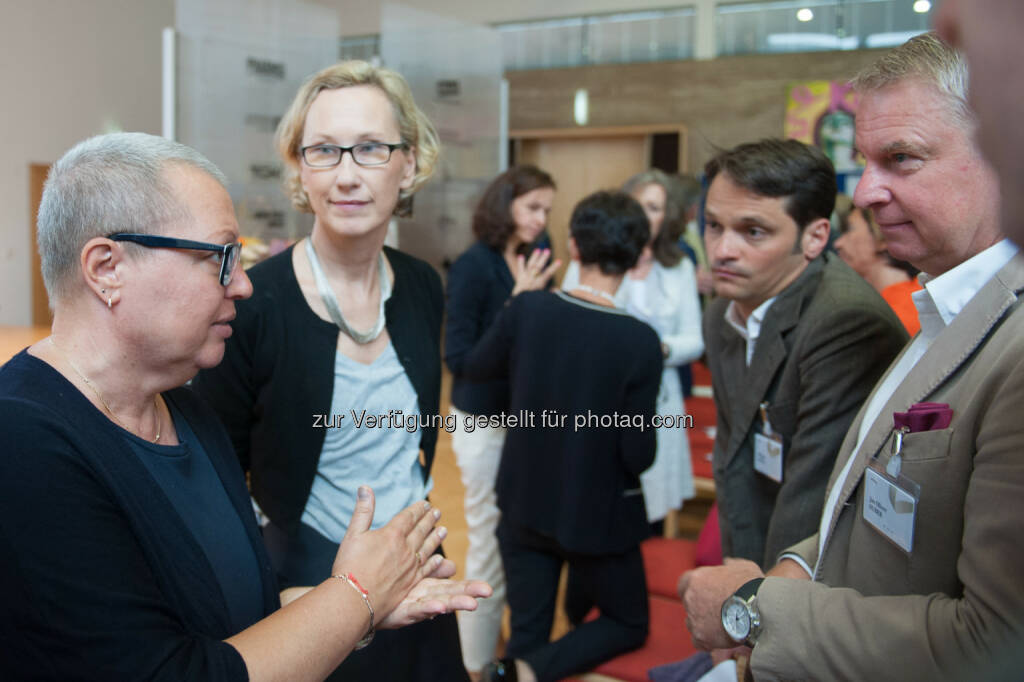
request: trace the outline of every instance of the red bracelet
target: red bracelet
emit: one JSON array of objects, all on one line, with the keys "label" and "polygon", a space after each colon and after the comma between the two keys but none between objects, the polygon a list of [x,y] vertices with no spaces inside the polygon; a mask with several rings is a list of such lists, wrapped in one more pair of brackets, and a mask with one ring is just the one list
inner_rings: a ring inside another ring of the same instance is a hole
[{"label": "red bracelet", "polygon": [[362,639],[357,642],[354,648],[357,650],[366,647],[373,639],[375,632],[374,626],[375,614],[366,589],[362,587],[351,572],[346,575],[337,574],[330,577],[343,580],[359,593],[367,607],[370,617],[369,627]]}]

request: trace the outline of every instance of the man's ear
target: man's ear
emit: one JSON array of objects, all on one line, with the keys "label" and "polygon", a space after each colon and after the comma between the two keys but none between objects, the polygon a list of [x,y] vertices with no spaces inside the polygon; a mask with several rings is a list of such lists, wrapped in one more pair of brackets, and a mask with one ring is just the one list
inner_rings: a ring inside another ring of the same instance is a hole
[{"label": "man's ear", "polygon": [[804,228],[801,238],[801,249],[806,260],[810,261],[818,257],[823,252],[827,245],[829,240],[831,228],[830,220],[827,218],[819,218]]},{"label": "man's ear", "polygon": [[124,259],[124,250],[111,240],[104,237],[98,237],[89,240],[83,247],[80,256],[80,260],[82,276],[88,289],[106,305],[110,307],[120,300],[122,283],[120,275],[120,266]]}]

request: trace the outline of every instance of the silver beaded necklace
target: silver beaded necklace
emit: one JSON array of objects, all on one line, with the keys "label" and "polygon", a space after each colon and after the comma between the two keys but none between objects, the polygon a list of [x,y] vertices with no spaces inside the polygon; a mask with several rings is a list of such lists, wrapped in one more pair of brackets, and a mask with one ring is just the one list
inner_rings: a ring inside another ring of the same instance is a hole
[{"label": "silver beaded necklace", "polygon": [[343,332],[358,344],[365,345],[375,340],[381,333],[385,326],[385,304],[391,294],[391,284],[387,276],[385,259],[382,250],[378,255],[378,276],[380,292],[380,301],[378,317],[373,327],[368,332],[359,332],[348,325],[341,312],[337,299],[321,266],[310,237],[306,241],[306,251],[320,296],[332,320],[339,328]]},{"label": "silver beaded necklace", "polygon": [[578,284],[573,288],[586,292],[603,299],[607,300],[613,307],[617,307],[614,297],[606,292],[584,284]]}]

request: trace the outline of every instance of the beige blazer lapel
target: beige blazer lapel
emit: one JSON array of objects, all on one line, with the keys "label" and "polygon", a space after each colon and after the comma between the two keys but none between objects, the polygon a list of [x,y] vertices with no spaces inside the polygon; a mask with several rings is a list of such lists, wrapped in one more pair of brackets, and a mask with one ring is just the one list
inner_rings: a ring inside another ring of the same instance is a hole
[{"label": "beige blazer lapel", "polygon": [[[841,510],[856,488],[871,458],[877,453],[893,432],[893,412],[908,410],[911,405],[923,401],[948,379],[983,343],[1017,300],[1017,294],[1024,289],[1024,254],[1018,254],[989,281],[984,285],[946,329],[942,331],[882,408],[868,432],[845,481],[832,513],[825,546],[830,541]],[[867,407],[876,392],[909,349],[909,345],[892,364],[865,402],[846,435],[828,489],[832,489],[856,442]]]}]

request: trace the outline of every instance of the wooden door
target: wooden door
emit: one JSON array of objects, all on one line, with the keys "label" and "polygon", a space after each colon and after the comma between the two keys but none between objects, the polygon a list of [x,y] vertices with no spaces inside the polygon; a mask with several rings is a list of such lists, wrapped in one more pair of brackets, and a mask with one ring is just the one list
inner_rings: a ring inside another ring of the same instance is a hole
[{"label": "wooden door", "polygon": [[618,189],[629,177],[651,167],[652,134],[670,131],[679,134],[679,168],[685,168],[685,129],[677,126],[629,126],[602,129],[534,130],[510,131],[510,138],[516,141],[516,163],[531,163],[548,172],[554,178],[557,188],[548,227],[555,256],[563,261],[563,267],[556,276],[559,283],[569,260],[568,251],[569,222],[573,208],[581,199],[595,191],[605,189]]},{"label": "wooden door", "polygon": [[51,314],[48,303],[48,298],[41,272],[41,264],[37,244],[37,230],[36,219],[44,185],[50,166],[45,164],[30,164],[30,248],[32,256],[31,281],[32,309],[32,325],[49,327],[51,323]]}]

